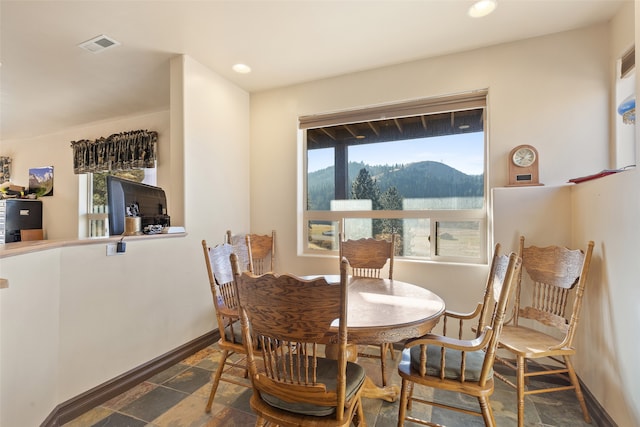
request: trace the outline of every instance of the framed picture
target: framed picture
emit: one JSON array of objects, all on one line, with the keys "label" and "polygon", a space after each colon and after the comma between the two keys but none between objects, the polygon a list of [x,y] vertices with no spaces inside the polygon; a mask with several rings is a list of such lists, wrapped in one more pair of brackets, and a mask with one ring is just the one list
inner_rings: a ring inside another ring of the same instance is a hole
[{"label": "framed picture", "polygon": [[47,196],[51,196],[54,194],[53,181],[53,166],[46,166],[48,167],[29,168],[29,192],[34,194],[38,197]]}]

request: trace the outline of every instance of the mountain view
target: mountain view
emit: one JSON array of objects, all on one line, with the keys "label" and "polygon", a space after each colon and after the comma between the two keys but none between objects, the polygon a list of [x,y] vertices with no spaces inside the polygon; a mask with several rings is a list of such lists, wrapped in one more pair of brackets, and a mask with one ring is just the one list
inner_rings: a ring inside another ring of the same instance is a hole
[{"label": "mountain view", "polygon": [[[381,195],[394,186],[400,198],[459,198],[482,197],[484,189],[483,175],[468,175],[442,163],[433,161],[424,161],[409,164],[391,165],[377,165],[373,166],[358,162],[350,162],[348,166],[349,188],[350,188],[362,169],[366,169],[376,184]],[[308,201],[310,210],[330,210],[330,202],[334,197],[334,167],[332,166],[308,174]]]}]

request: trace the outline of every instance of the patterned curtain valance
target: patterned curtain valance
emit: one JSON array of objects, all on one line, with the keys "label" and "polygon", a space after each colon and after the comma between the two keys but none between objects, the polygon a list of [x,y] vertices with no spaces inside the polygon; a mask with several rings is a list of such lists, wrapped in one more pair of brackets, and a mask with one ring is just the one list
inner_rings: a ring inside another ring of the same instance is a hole
[{"label": "patterned curtain valance", "polygon": [[147,168],[155,168],[156,154],[156,144],[158,137],[157,131],[137,130],[115,134],[105,138],[100,138],[93,141],[89,140],[71,141],[73,151],[74,173],[78,174]]},{"label": "patterned curtain valance", "polygon": [[0,156],[0,183],[2,183],[10,181],[10,169],[11,159],[10,157]]}]

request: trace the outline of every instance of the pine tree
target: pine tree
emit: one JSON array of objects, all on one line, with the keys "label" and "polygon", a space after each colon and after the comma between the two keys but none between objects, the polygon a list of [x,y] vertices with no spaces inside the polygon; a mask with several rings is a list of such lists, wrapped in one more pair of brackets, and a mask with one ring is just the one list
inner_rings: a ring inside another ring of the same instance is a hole
[{"label": "pine tree", "polygon": [[[402,239],[404,235],[403,230],[403,223],[402,219],[380,219],[381,227],[380,233],[384,238],[388,238],[392,233],[396,233],[396,255],[404,255],[402,250],[403,246]],[[403,210],[403,200],[396,187],[392,186],[387,189],[381,196],[380,200],[382,209],[385,210]]]},{"label": "pine tree", "polygon": [[113,175],[122,178],[128,179],[137,182],[143,182],[145,175],[144,169],[132,169],[125,171],[103,172],[97,172],[93,174],[93,206],[107,205],[107,198],[106,179],[107,175]]},{"label": "pine tree", "polygon": [[380,192],[376,180],[373,179],[366,168],[362,168],[353,182],[351,192],[352,199],[367,200],[372,200],[372,210],[381,210],[380,199]]},{"label": "pine tree", "polygon": [[381,195],[380,200],[381,205],[383,210],[403,210],[402,201],[402,197],[395,186],[391,186]]}]

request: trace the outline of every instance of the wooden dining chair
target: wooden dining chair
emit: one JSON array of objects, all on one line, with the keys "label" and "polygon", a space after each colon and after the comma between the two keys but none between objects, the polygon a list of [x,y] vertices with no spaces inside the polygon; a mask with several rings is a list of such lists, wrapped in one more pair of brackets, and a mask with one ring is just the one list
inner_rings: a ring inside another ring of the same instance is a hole
[{"label": "wooden dining chair", "polygon": [[[339,236],[340,247],[339,247],[340,259],[345,258],[348,260],[351,270],[351,274],[355,277],[361,277],[382,278],[382,271],[388,263],[388,278],[393,280],[393,269],[395,249],[395,234],[391,234],[391,240],[368,238],[364,238],[356,240],[352,239],[344,240],[342,232]],[[386,362],[387,353],[390,353],[392,360],[395,360],[395,356],[392,343],[384,343],[379,345],[379,354],[373,354],[365,350],[358,352],[358,357],[363,357],[380,359],[381,363],[381,369],[382,385],[386,386]]]},{"label": "wooden dining chair", "polygon": [[[398,427],[403,426],[405,420],[429,426],[440,426],[432,417],[430,422],[408,414],[414,402],[420,403],[482,417],[486,426],[495,426],[496,424],[490,402],[490,397],[494,390],[493,369],[494,359],[510,298],[515,288],[520,267],[520,259],[514,252],[507,256],[499,254],[499,245],[496,246],[485,288],[483,301],[473,313],[463,314],[446,311],[442,320],[454,319],[458,326],[456,336],[446,336],[446,323],[442,335],[430,334],[409,340],[405,344],[398,370],[402,383],[399,406]],[[432,400],[414,394],[415,384],[458,393],[477,398],[479,405],[479,411]],[[463,334],[469,331],[468,324],[472,324],[476,334],[474,339],[464,339]]]},{"label": "wooden dining chair", "polygon": [[246,244],[248,249],[249,265],[249,271],[256,275],[264,274],[269,272],[273,273],[275,271],[274,267],[275,261],[275,251],[276,233],[274,229],[270,235],[262,235],[250,233],[246,235]]},{"label": "wooden dining chair", "polygon": [[340,250],[339,248],[340,258],[345,257],[349,262],[351,270],[351,274],[356,277],[361,277],[382,278],[382,273],[388,262],[388,271],[387,278],[393,279],[393,271],[396,234],[391,234],[391,240],[368,238],[363,238],[356,240],[352,239],[344,240],[344,236],[340,232]]},{"label": "wooden dining chair", "polygon": [[[262,426],[266,422],[280,426],[306,426],[310,427],[333,426],[366,425],[361,398],[366,371],[358,364],[347,361],[347,260],[341,262],[341,278],[339,284],[328,284],[324,278],[305,280],[294,276],[266,274],[258,277],[244,272],[237,280],[243,335],[247,349],[249,371],[253,386],[253,393],[249,405],[258,417],[256,426]],[[337,360],[323,357],[323,349],[325,344],[338,344]]]},{"label": "wooden dining chair", "polygon": [[43,229],[21,229],[20,232],[20,237],[21,241],[25,241],[44,240],[44,234]]},{"label": "wooden dining chair", "polygon": [[[594,243],[590,240],[585,252],[558,246],[538,247],[524,247],[525,240],[523,235],[520,239],[520,252],[522,259],[522,272],[517,289],[513,319],[505,325],[500,340],[500,348],[506,350],[515,358],[515,362],[505,356],[497,358],[499,362],[513,369],[516,374],[516,384],[503,375],[495,375],[517,390],[518,427],[524,426],[524,397],[527,395],[574,389],[583,413],[584,420],[590,423],[590,416],[571,359],[577,353],[573,341],[578,324]],[[563,377],[567,383],[551,382],[544,385],[537,381],[535,390],[526,388],[531,378],[551,375]],[[537,370],[529,370],[529,364],[536,364]],[[572,301],[570,312],[567,304]],[[519,323],[525,318],[526,325]],[[523,296],[528,296],[526,303]]]},{"label": "wooden dining chair", "polygon": [[243,386],[249,386],[246,381],[238,380],[236,376],[230,374],[223,377],[223,373],[227,370],[239,367],[247,373],[246,358],[243,363],[231,361],[230,357],[235,353],[245,355],[245,349],[243,345],[237,294],[235,284],[235,277],[238,273],[238,267],[237,260],[231,261],[233,250],[232,246],[226,243],[218,245],[212,248],[208,246],[206,241],[202,239],[202,244],[219,332],[218,346],[222,351],[222,356],[215,373],[208,401],[205,410],[208,414],[211,408],[220,380]]},{"label": "wooden dining chair", "polygon": [[247,234],[244,233],[240,234],[232,234],[231,230],[227,230],[225,236],[225,242],[229,244],[233,247],[233,253],[235,253],[238,260],[239,268],[239,274],[245,271],[249,271],[249,253],[247,243]]}]

